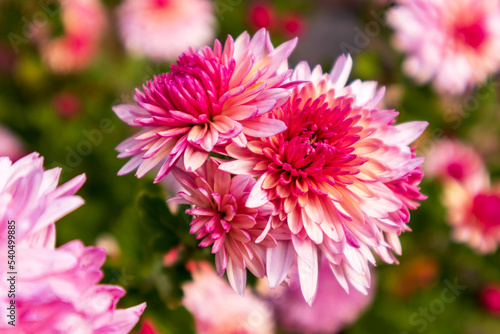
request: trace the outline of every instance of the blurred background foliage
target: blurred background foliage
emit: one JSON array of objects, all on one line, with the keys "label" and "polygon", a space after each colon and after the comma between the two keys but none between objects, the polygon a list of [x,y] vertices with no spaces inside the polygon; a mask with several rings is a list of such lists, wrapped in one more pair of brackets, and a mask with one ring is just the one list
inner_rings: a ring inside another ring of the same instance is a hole
[{"label": "blurred background foliage", "polygon": [[[89,68],[76,74],[59,75],[51,72],[43,63],[36,47],[25,34],[28,24],[41,9],[38,1],[2,0],[0,4],[0,112],[0,122],[22,138],[27,152],[38,151],[44,156],[46,168],[63,166],[62,182],[86,172],[87,181],[79,194],[87,203],[57,223],[58,245],[73,239],[80,239],[89,246],[103,239],[115,239],[120,250],[108,256],[103,282],[123,285],[128,292],[119,305],[125,307],[148,301],[143,318],[152,318],[161,333],[194,333],[193,317],[179,304],[182,297],[181,284],[191,278],[184,264],[189,259],[206,259],[213,263],[213,257],[207,249],[200,249],[188,230],[189,220],[181,208],[175,213],[170,212],[165,202],[167,192],[162,185],[154,185],[151,175],[139,180],[132,175],[116,176],[124,161],[117,158],[114,147],[131,134],[131,129],[117,118],[111,110],[112,105],[133,100],[133,91],[155,75],[169,70],[170,63],[152,61],[127,55],[118,37],[113,11],[120,1],[114,0],[103,1],[111,23],[100,46],[97,58]],[[419,141],[421,155],[425,153],[434,141],[445,136],[455,136],[471,142],[482,152],[493,178],[500,176],[498,89],[498,78],[494,78],[468,95],[452,99],[437,96],[429,86],[418,87],[401,73],[402,55],[391,48],[391,30],[374,17],[373,13],[383,16],[387,6],[380,1],[318,1],[278,0],[267,2],[274,6],[278,15],[294,14],[298,22],[290,27],[275,26],[271,30],[275,45],[299,33],[299,43],[290,60],[291,67],[301,60],[322,64],[324,70],[329,70],[337,56],[343,52],[342,41],[350,45],[354,63],[351,79],[375,80],[387,86],[386,106],[400,111],[398,121],[427,120],[431,125]],[[380,264],[377,268],[377,290],[374,303],[355,324],[345,329],[342,333],[500,333],[500,322],[498,317],[486,311],[481,304],[481,291],[486,284],[500,282],[500,254],[481,256],[464,245],[450,241],[450,228],[445,222],[445,212],[440,200],[442,191],[439,184],[423,179],[422,190],[429,197],[412,216],[410,226],[414,232],[402,234],[403,253],[400,266]],[[248,11],[253,2],[216,0],[218,28],[217,34],[221,40],[228,34],[236,36],[245,30],[256,31]],[[455,282],[466,287],[437,314],[430,311],[428,318],[422,313],[441,298],[447,283]],[[364,30],[369,22],[376,22],[380,32],[371,35],[359,46],[359,29]],[[171,266],[164,266],[164,255],[170,250],[181,245],[180,258]],[[46,23],[56,32],[61,29],[60,19],[57,14]]]}]

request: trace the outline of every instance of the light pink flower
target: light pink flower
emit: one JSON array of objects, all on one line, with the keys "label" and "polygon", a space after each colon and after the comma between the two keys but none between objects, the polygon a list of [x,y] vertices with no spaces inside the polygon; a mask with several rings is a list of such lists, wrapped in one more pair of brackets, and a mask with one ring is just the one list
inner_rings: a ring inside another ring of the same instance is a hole
[{"label": "light pink flower", "polygon": [[268,222],[273,208],[269,203],[255,208],[249,208],[244,205],[256,181],[250,176],[244,175],[231,178],[230,174],[218,169],[218,164],[211,159],[194,173],[188,173],[179,169],[173,171],[187,192],[180,192],[179,196],[168,200],[176,203],[194,205],[194,208],[185,211],[195,217],[190,224],[190,233],[195,234],[197,239],[202,239],[199,246],[203,247],[212,246],[212,254],[215,254],[216,265],[218,274],[222,276],[227,268],[227,274],[230,284],[238,293],[243,294],[246,283],[246,267],[257,277],[265,277],[265,251],[267,247],[276,247],[276,239],[268,233]]},{"label": "light pink flower", "polygon": [[[117,310],[116,305],[118,301],[126,292],[120,286],[97,284],[101,279],[103,275],[100,269],[105,260],[106,255],[104,249],[92,247],[86,247],[79,241],[75,240],[55,249],[47,248],[18,248],[17,253],[16,300],[16,326],[12,327],[6,323],[5,318],[0,324],[0,331],[7,334],[36,333],[44,334],[63,333],[85,334],[90,333],[112,333],[119,334],[128,333],[137,322],[145,307],[144,303],[130,308]],[[2,279],[0,285],[1,294],[0,301],[0,307],[6,311],[10,301],[6,295],[9,288],[9,283],[6,279]]]},{"label": "light pink flower", "polygon": [[404,64],[404,71],[420,83],[432,81],[435,88],[440,92],[455,94],[461,94],[468,88],[486,81],[487,76],[497,72],[500,67],[500,1],[494,0],[398,0],[399,5],[390,10],[387,16],[388,23],[396,30],[395,41],[396,48],[408,54]]},{"label": "light pink flower", "polygon": [[[74,195],[85,181],[84,173],[61,185],[57,185],[61,170],[60,168],[55,168],[45,171],[43,167],[43,159],[38,153],[34,152],[12,163],[7,157],[0,157],[0,248],[5,249],[7,244],[8,222],[14,220],[16,227],[16,247],[44,247],[53,248],[55,244],[55,231],[54,222],[81,206],[84,202],[82,198]],[[6,252],[0,252],[0,261],[6,257]]]},{"label": "light pink flower", "polygon": [[263,116],[273,108],[282,105],[287,99],[290,93],[284,83],[290,75],[287,65],[287,58],[296,44],[296,39],[287,42],[274,49],[267,32],[262,28],[251,40],[246,31],[234,41],[230,35],[224,46],[216,39],[213,49],[204,46],[198,53],[192,48],[180,56],[176,65],[172,65],[170,73],[161,74],[143,86],[144,93],[136,89],[135,101],[138,105],[119,105],[112,108],[119,117],[130,126],[143,127],[142,131],[120,144],[117,148],[120,158],[133,157],[119,172],[119,176],[137,169],[136,177],[141,177],[157,165],[162,164],[154,182],[159,182],[173,167],[179,159],[183,158],[185,168],[189,171],[194,171],[202,165],[212,151],[223,153],[224,146],[231,142],[243,147],[247,144],[247,136],[266,137],[286,130],[283,122]]},{"label": "light pink flower", "polygon": [[183,285],[184,294],[183,305],[194,315],[195,323],[196,333],[201,334],[238,334],[242,333],[251,334],[269,334],[274,333],[274,326],[271,308],[258,298],[249,290],[246,291],[245,297],[240,296],[234,292],[224,279],[219,278],[207,262],[202,262],[195,265],[193,264],[191,269],[194,281]]},{"label": "light pink flower", "polygon": [[339,284],[329,267],[328,261],[323,260],[320,269],[318,283],[318,295],[314,302],[311,306],[305,302],[301,292],[297,269],[293,268],[289,287],[281,286],[269,291],[269,299],[274,304],[275,316],[280,327],[291,332],[298,332],[306,334],[325,334],[336,333],[348,325],[356,321],[362,313],[372,302],[375,288],[373,285],[369,290],[367,295],[355,290],[347,293]]},{"label": "light pink flower", "polygon": [[103,5],[98,0],[80,0],[64,1],[60,0],[61,16],[64,31],[63,35],[50,40],[49,36],[49,31],[43,27],[40,28],[34,27],[36,39],[39,45],[42,58],[49,68],[54,72],[64,74],[78,72],[88,67],[93,61],[97,54],[99,42],[105,30],[107,23]]},{"label": "light pink flower", "polygon": [[453,180],[473,189],[480,189],[488,183],[489,176],[481,156],[473,147],[452,139],[445,139],[435,143],[426,155],[426,161],[424,165],[427,176],[431,178],[437,178],[445,183]]},{"label": "light pink flower", "polygon": [[25,150],[24,146],[18,137],[8,129],[0,125],[0,156],[8,157],[14,161],[19,159],[25,154]]},{"label": "light pink flower", "polygon": [[210,0],[124,0],[117,11],[120,34],[128,51],[134,54],[143,55],[156,60],[173,60],[189,47],[199,48],[213,39],[216,20],[214,13],[214,6]]},{"label": "light pink flower", "polygon": [[488,185],[476,185],[467,187],[457,182],[448,182],[444,188],[444,204],[447,210],[447,216],[448,222],[453,226],[453,236],[456,241],[466,243],[472,248],[480,253],[490,253],[495,252],[500,242],[500,183],[491,187]]},{"label": "light pink flower", "polygon": [[312,72],[306,63],[298,64],[292,76],[292,80],[309,81],[294,89],[290,98],[282,107],[274,109],[271,116],[283,121],[288,127],[285,132],[266,138],[258,138],[250,141],[245,149],[232,144],[227,147],[228,154],[237,160],[220,164],[220,169],[236,174],[249,174],[259,178],[246,203],[250,207],[257,207],[270,201],[274,204],[273,229],[285,225],[290,231],[291,241],[278,241],[278,246],[267,250],[267,273],[271,287],[277,286],[286,277],[294,256],[297,262],[302,291],[307,302],[312,303],[316,293],[319,260],[321,252],[325,255],[339,283],[348,291],[350,284],[365,294],[370,285],[370,273],[368,262],[376,263],[370,250],[375,251],[386,263],[396,262],[391,250],[400,253],[399,234],[407,229],[408,217],[400,213],[410,206],[406,200],[419,199],[416,195],[394,190],[395,183],[415,185],[420,180],[411,176],[422,163],[423,158],[416,158],[408,145],[416,139],[427,126],[427,122],[415,122],[393,125],[397,112],[390,110],[381,110],[376,108],[384,93],[384,89],[377,89],[377,83],[356,81],[345,87],[353,63],[350,57],[342,56],[337,61],[330,74],[324,74],[318,65]]}]

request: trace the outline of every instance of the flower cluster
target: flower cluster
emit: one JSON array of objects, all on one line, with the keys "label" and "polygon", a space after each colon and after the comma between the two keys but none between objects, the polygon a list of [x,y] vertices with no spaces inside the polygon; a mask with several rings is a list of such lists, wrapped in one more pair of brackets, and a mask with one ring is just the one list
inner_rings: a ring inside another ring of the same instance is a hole
[{"label": "flower cluster", "polygon": [[[103,249],[95,247],[85,247],[80,240],[74,240],[55,249],[55,229],[54,222],[84,204],[82,198],[73,195],[85,183],[85,174],[80,175],[62,185],[57,185],[61,170],[57,168],[45,171],[43,167],[43,158],[36,153],[32,153],[12,163],[8,157],[0,157],[0,247],[7,250],[8,231],[15,231],[15,251],[14,267],[18,273],[16,282],[17,286],[15,299],[17,316],[15,328],[3,320],[0,324],[0,330],[4,333],[128,333],[137,322],[146,304],[116,311],[116,303],[126,292],[119,286],[98,284],[104,274],[100,269],[105,260],[106,254]],[[3,279],[0,283],[0,306],[6,310],[10,303],[8,298],[9,282]],[[7,252],[1,252],[0,259],[3,263],[7,263]],[[7,268],[3,265],[0,269],[0,276],[6,277]]]},{"label": "flower cluster", "polygon": [[436,177],[443,183],[444,189],[443,203],[447,210],[447,220],[453,227],[453,236],[456,241],[466,243],[472,248],[481,253],[492,253],[496,250],[500,241],[500,183],[491,185],[490,176],[480,155],[475,149],[456,140],[446,139],[436,143],[428,154],[428,160],[426,164],[426,170],[431,177]]},{"label": "flower cluster", "polygon": [[159,181],[172,171],[185,190],[170,202],[193,205],[186,212],[194,217],[189,230],[200,240],[200,247],[211,246],[220,276],[227,270],[229,281],[236,291],[244,293],[247,267],[257,277],[267,276],[272,288],[282,283],[296,264],[303,296],[311,304],[316,294],[320,259],[324,256],[340,285],[347,291],[352,287],[366,294],[370,286],[370,263],[375,263],[372,251],[387,263],[397,262],[392,252],[402,253],[398,235],[408,229],[409,209],[415,209],[424,197],[419,191],[418,185],[423,175],[421,167],[424,158],[418,158],[410,145],[426,128],[427,122],[410,122],[394,126],[396,111],[377,108],[385,92],[374,82],[355,81],[346,86],[352,63],[350,56],[340,56],[330,73],[324,73],[319,66],[312,69],[303,61],[293,70],[288,69],[287,58],[297,41],[293,40],[274,48],[266,31],[261,28],[252,39],[245,32],[235,40],[229,36],[224,46],[217,40],[213,48],[191,49],[180,56],[170,73],[161,74],[136,91],[135,105],[118,105],[113,109],[123,121],[142,130],[118,146],[119,157],[132,157],[118,174],[126,174],[138,168],[136,176],[141,177],[156,166],[161,166],[154,181]]}]

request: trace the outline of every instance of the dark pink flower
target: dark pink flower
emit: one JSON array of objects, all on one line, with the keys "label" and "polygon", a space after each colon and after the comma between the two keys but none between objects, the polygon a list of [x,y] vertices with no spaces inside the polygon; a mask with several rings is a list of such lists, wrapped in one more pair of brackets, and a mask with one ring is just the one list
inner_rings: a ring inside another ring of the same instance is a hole
[{"label": "dark pink flower", "polygon": [[[428,125],[425,121],[393,125],[397,112],[390,110],[376,109],[385,92],[374,82],[362,82],[358,80],[345,87],[352,64],[351,57],[342,56],[337,61],[330,74],[324,74],[319,66],[311,70],[306,63],[299,64],[292,75],[292,80],[309,81],[294,89],[289,100],[279,108],[274,109],[270,117],[283,121],[288,126],[285,132],[266,138],[257,138],[249,141],[246,149],[230,144],[226,150],[235,160],[221,164],[221,169],[236,174],[249,174],[259,178],[246,203],[251,208],[271,201],[274,205],[273,228],[284,226],[290,230],[290,241],[278,241],[278,246],[268,250],[267,273],[271,287],[277,286],[286,276],[291,264],[290,258],[296,257],[302,291],[307,302],[312,303],[316,293],[319,260],[321,252],[325,255],[339,283],[348,291],[350,285],[365,293],[370,285],[370,273],[368,262],[375,263],[371,250],[388,263],[396,262],[391,250],[400,251],[398,235],[407,229],[408,217],[402,214],[411,204],[409,200],[421,200],[420,195],[407,192],[418,191],[419,173],[414,170],[423,163],[423,158],[416,158],[408,145],[416,139]],[[411,189],[402,189],[411,184]]]},{"label": "dark pink flower", "polygon": [[183,158],[185,170],[193,171],[200,167],[207,159],[209,152],[223,152],[224,146],[231,142],[242,147],[246,147],[247,137],[266,137],[286,130],[282,121],[264,117],[272,108],[282,105],[287,99],[290,93],[284,84],[291,72],[287,66],[287,59],[296,44],[296,39],[289,41],[274,49],[267,32],[261,28],[251,40],[246,31],[234,41],[230,35],[224,46],[216,39],[213,49],[204,46],[199,52],[192,48],[181,55],[169,73],[161,74],[143,86],[143,92],[137,90],[135,97],[136,105],[119,105],[114,107],[114,111],[123,121],[132,126],[144,129],[116,147],[120,158],[132,158],[119,172],[119,176],[137,169],[136,177],[141,177],[157,165],[162,165],[154,182],[159,182],[173,167],[179,159]]},{"label": "dark pink flower", "polygon": [[265,277],[265,256],[267,248],[276,246],[276,240],[268,231],[270,227],[268,223],[273,207],[269,204],[249,209],[245,205],[251,190],[255,183],[254,179],[247,175],[231,178],[230,174],[218,169],[217,163],[213,160],[209,160],[205,165],[193,173],[188,173],[179,169],[174,170],[174,174],[180,181],[186,192],[179,192],[179,197],[171,198],[169,202],[194,205],[193,209],[189,209],[185,212],[194,216],[191,224],[190,234],[195,234],[197,239],[201,239],[199,247],[206,247],[211,246],[215,258],[218,275],[222,275],[226,269],[228,278],[231,285],[238,293],[243,294],[246,283],[246,267],[257,277]]}]

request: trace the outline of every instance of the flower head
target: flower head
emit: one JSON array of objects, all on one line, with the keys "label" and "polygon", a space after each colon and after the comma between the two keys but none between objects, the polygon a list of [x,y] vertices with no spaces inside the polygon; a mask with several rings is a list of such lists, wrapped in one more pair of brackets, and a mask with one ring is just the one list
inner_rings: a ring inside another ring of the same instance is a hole
[{"label": "flower head", "polygon": [[453,226],[453,236],[456,241],[466,243],[472,248],[481,253],[490,253],[495,252],[500,242],[500,185],[498,184],[491,187],[487,184],[483,184],[467,186],[458,182],[451,182],[445,185],[444,194],[444,204],[447,210],[447,216],[448,222]]},{"label": "flower head", "polygon": [[272,111],[272,116],[286,124],[287,131],[267,138],[257,138],[250,141],[245,149],[232,144],[226,150],[236,160],[221,164],[220,169],[237,174],[249,174],[259,178],[247,201],[249,207],[259,206],[269,201],[274,204],[273,228],[286,225],[290,232],[290,241],[279,241],[277,247],[268,250],[267,272],[271,287],[277,286],[285,277],[292,262],[286,260],[291,252],[296,254],[302,291],[307,301],[311,303],[316,292],[319,252],[324,253],[340,284],[348,291],[348,283],[364,293],[370,285],[370,273],[367,262],[375,262],[370,249],[375,251],[384,261],[391,263],[396,261],[390,250],[399,251],[396,241],[400,232],[405,230],[409,217],[397,213],[409,206],[404,200],[416,197],[403,192],[394,192],[392,182],[401,186],[415,183],[410,174],[422,164],[422,158],[416,158],[408,145],[421,134],[427,124],[423,122],[412,122],[394,126],[395,111],[376,109],[384,93],[383,89],[378,90],[375,82],[356,81],[345,87],[352,63],[350,57],[339,57],[330,74],[323,74],[319,65],[312,72],[306,63],[299,64],[292,75],[292,80],[309,81],[294,89],[290,98],[284,105]]},{"label": "flower head", "polygon": [[195,217],[190,224],[190,233],[195,234],[197,239],[202,239],[199,246],[203,247],[212,246],[212,253],[215,254],[217,271],[222,276],[226,268],[230,284],[238,293],[243,294],[246,283],[246,267],[257,277],[263,277],[265,273],[265,248],[276,246],[275,238],[268,233],[268,223],[272,210],[272,206],[268,204],[255,208],[249,208],[244,205],[256,181],[248,175],[231,178],[230,174],[218,169],[217,163],[213,160],[209,160],[206,165],[200,168],[194,173],[190,173],[177,169],[173,171],[187,192],[179,192],[179,197],[168,200],[178,203],[194,205],[194,208],[185,211]]},{"label": "flower head", "polygon": [[[1,235],[0,246],[6,245],[7,241],[8,221],[15,221],[16,228],[16,246],[25,245],[31,247],[46,247],[53,248],[55,244],[55,233],[54,222],[81,206],[84,202],[82,198],[74,195],[85,181],[84,173],[61,185],[57,185],[61,170],[60,168],[55,168],[45,171],[43,167],[43,159],[38,153],[34,152],[12,163],[9,158],[0,157],[0,231]],[[7,254],[0,254],[1,259]]]},{"label": "flower head", "polygon": [[403,66],[407,74],[414,77],[420,84],[431,80],[438,91],[454,94],[462,93],[468,88],[484,82],[488,76],[496,72],[500,67],[500,2],[496,0],[443,0],[421,0],[407,1],[399,0],[399,5],[394,7],[388,14],[387,19],[390,25],[396,30],[395,43],[397,48],[409,54]]},{"label": "flower head", "polygon": [[161,164],[161,168],[156,177],[155,182],[159,182],[173,167],[179,159],[183,158],[185,168],[189,171],[194,171],[205,163],[210,151],[223,151],[224,146],[231,142],[244,147],[247,142],[247,136],[266,137],[280,132],[285,129],[283,122],[263,116],[273,108],[282,105],[290,94],[284,83],[291,73],[287,68],[287,58],[294,47],[296,40],[289,41],[274,49],[270,41],[268,33],[262,29],[251,40],[246,31],[234,41],[229,35],[224,47],[216,40],[213,49],[206,47],[197,52],[192,48],[180,56],[176,65],[172,65],[170,73],[161,74],[143,86],[143,92],[137,90],[135,97],[136,105],[119,105],[114,107],[115,113],[126,123],[135,127],[143,127],[142,131],[125,141],[117,147],[120,158],[132,157],[130,161],[120,170],[118,174],[126,174],[137,168],[137,177],[142,177],[155,166]]},{"label": "flower head", "polygon": [[489,176],[481,156],[473,147],[462,143],[457,140],[450,139],[447,139],[436,142],[426,155],[426,162],[424,165],[427,177],[436,178],[446,183],[452,181],[458,182],[468,187],[477,188],[481,188],[488,183]]},{"label": "flower head", "polygon": [[[17,314],[16,327],[11,326],[2,321],[0,327],[2,333],[38,333],[42,334],[57,333],[128,333],[137,322],[145,307],[145,303],[126,309],[117,310],[116,305],[119,299],[125,294],[125,290],[118,286],[98,284],[103,275],[100,268],[104,262],[106,255],[104,250],[96,247],[85,247],[80,241],[76,240],[55,249],[45,248],[23,248],[19,253],[16,298],[16,310]],[[8,282],[3,279],[0,285],[0,289],[3,293],[0,302],[2,308],[7,308],[9,302],[7,298]]]},{"label": "flower head", "polygon": [[[0,322],[0,331],[7,334],[28,333],[126,333],[130,331],[145,308],[143,304],[123,310],[116,310],[116,303],[126,292],[119,286],[97,284],[104,275],[100,269],[104,262],[106,255],[104,249],[93,247],[86,247],[77,239],[55,249],[55,231],[54,222],[83,204],[83,200],[74,194],[85,182],[85,174],[80,175],[60,186],[56,186],[62,169],[56,168],[44,171],[42,158],[35,152],[24,157],[13,163],[6,157],[0,157],[0,246],[7,250],[7,240],[15,240],[16,296],[16,318],[14,327],[4,321]],[[3,278],[0,282],[0,307],[7,309],[12,299],[8,293],[11,283]],[[0,276],[5,277],[11,267],[0,266]],[[7,264],[7,251],[0,254],[0,261]]]},{"label": "flower head", "polygon": [[216,19],[214,13],[214,7],[210,0],[124,0],[117,10],[120,34],[128,51],[135,54],[143,55],[156,60],[173,60],[189,47],[201,47],[213,38]]},{"label": "flower head", "polygon": [[263,300],[258,299],[249,289],[244,297],[237,295],[229,286],[225,280],[217,276],[208,263],[204,262],[194,263],[190,265],[193,278],[193,282],[190,282],[183,285],[184,296],[183,303],[186,308],[192,313],[195,320],[195,324],[196,332],[200,334],[238,334],[242,333],[253,334],[269,334],[274,333],[274,324],[272,314],[272,310],[267,307]]}]

